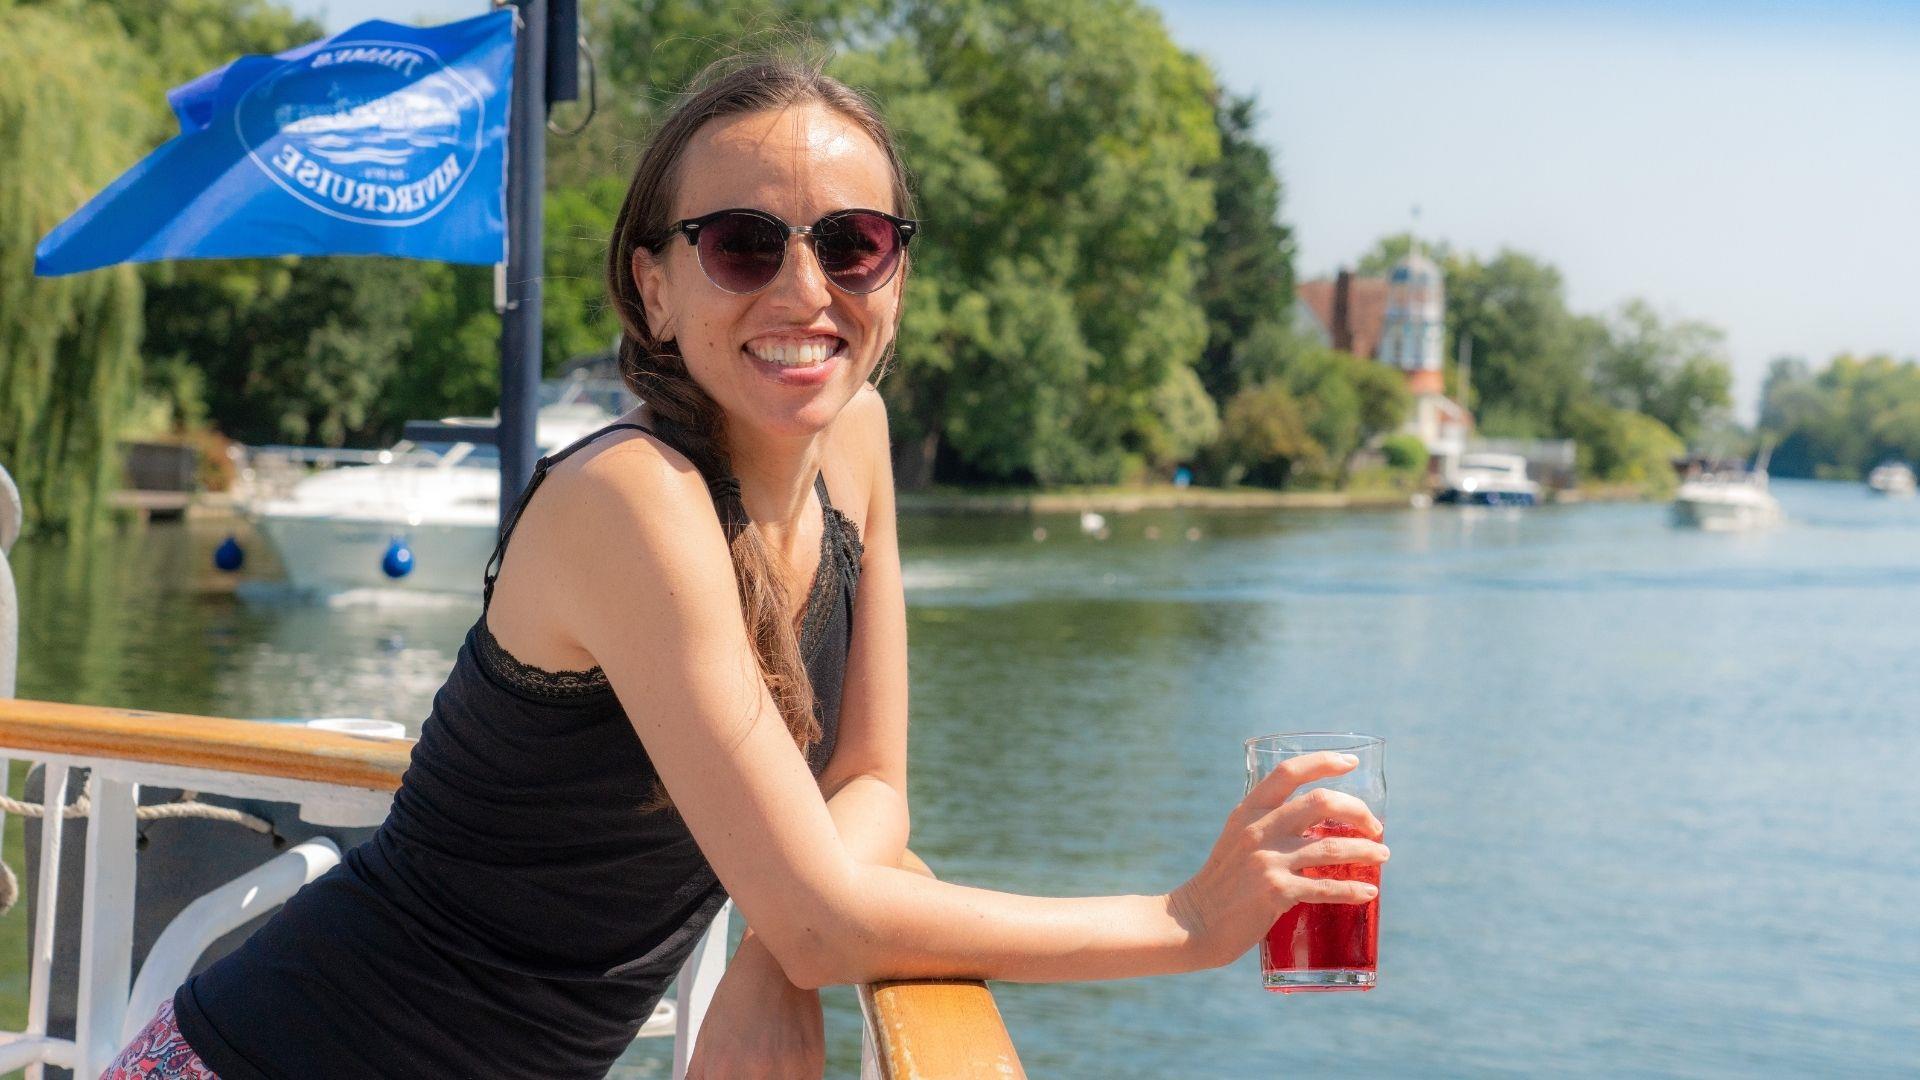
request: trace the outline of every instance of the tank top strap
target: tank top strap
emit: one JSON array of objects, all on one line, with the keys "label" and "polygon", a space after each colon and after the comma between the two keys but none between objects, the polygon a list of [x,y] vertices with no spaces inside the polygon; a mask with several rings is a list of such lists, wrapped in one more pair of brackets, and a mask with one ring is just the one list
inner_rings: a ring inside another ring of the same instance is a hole
[{"label": "tank top strap", "polygon": [[495,548],[486,565],[483,578],[483,611],[489,605],[506,547],[512,533],[533,495],[551,468],[585,446],[611,432],[628,429],[659,437],[651,428],[635,423],[615,423],[592,432],[551,455],[541,457],[536,463],[526,486],[515,501],[505,520]]}]

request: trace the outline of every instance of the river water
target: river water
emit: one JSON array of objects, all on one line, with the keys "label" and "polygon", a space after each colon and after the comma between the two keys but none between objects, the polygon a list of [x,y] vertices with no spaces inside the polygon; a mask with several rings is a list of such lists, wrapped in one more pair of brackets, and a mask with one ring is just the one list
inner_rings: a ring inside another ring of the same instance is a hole
[{"label": "river water", "polygon": [[[1363,730],[1388,738],[1390,864],[1383,881],[1380,987],[1372,993],[1284,997],[1260,992],[1256,957],[1185,977],[1065,986],[996,986],[997,999],[1031,1075],[1044,1077],[1916,1075],[1920,1055],[1920,502],[1877,500],[1858,486],[1778,482],[1789,523],[1760,535],[1712,535],[1672,528],[1659,505],[1592,505],[1505,511],[1155,513],[1115,517],[1109,540],[1082,535],[1072,518],[916,517],[903,522],[912,658],[914,846],[944,878],[1048,896],[1166,890],[1197,868],[1242,784],[1241,739],[1278,730]],[[206,569],[219,524],[153,527],[81,550],[27,544],[14,559],[26,609],[21,696],[235,716],[373,716],[418,725],[478,604],[328,607],[292,602],[267,585],[232,590]],[[849,991],[827,993],[833,1077],[855,1073],[859,1014]],[[665,1076],[663,1042],[638,1046],[617,1076]]]}]

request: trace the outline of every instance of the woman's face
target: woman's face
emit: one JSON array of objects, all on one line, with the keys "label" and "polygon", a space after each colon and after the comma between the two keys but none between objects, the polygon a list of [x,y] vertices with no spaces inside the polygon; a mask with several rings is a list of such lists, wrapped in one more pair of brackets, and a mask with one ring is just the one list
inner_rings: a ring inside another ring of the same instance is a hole
[{"label": "woman's face", "polygon": [[[676,341],[690,375],[724,410],[731,430],[743,425],[773,437],[812,437],[827,427],[875,369],[893,333],[905,263],[886,285],[866,295],[852,295],[828,284],[808,238],[792,237],[776,279],[748,296],[728,293],[706,279],[694,247],[677,233],[660,253],[636,252],[633,265],[649,324],[660,339]],[[858,125],[822,105],[808,104],[717,119],[695,133],[681,158],[670,222],[735,208],[763,209],[792,225],[810,225],[833,211],[860,207],[893,213],[893,179],[883,151]]]}]

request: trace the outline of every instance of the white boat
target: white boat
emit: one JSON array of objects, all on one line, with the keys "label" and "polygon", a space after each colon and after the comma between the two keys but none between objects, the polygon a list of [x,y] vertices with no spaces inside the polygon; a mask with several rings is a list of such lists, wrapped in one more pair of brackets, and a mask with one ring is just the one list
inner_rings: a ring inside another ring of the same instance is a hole
[{"label": "white boat", "polygon": [[1884,462],[1870,471],[1867,483],[1872,490],[1884,495],[1905,497],[1914,495],[1916,490],[1916,476],[1912,467],[1901,461]]},{"label": "white boat", "polygon": [[1533,506],[1540,501],[1541,485],[1527,477],[1525,457],[1515,454],[1486,452],[1464,453],[1447,478],[1447,486],[1435,500],[1441,504],[1507,506]]},{"label": "white boat", "polygon": [[1673,504],[1675,524],[1715,531],[1740,531],[1771,527],[1781,522],[1784,516],[1778,501],[1769,491],[1769,478],[1766,467],[1770,452],[1763,452],[1753,470],[1734,468],[1708,470],[1689,477],[1680,487]]},{"label": "white boat", "polygon": [[[499,456],[494,445],[462,441],[419,443],[404,441],[377,455],[371,464],[323,469],[298,481],[281,496],[252,501],[245,512],[278,554],[289,585],[301,591],[326,596],[364,589],[477,594],[486,562],[496,544],[499,514]],[[546,390],[555,400],[539,409],[536,439],[543,454],[554,451],[614,420],[616,415],[575,380]],[[446,423],[488,424],[487,419],[455,418]]]}]

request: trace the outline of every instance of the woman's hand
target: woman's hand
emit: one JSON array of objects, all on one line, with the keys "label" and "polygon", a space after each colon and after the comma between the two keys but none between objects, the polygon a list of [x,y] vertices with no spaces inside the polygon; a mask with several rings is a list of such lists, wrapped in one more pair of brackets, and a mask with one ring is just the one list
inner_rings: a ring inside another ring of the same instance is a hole
[{"label": "woman's hand", "polygon": [[749,932],[727,968],[701,1025],[687,1075],[688,1080],[821,1080],[825,1058],[822,1013],[819,992],[795,987],[763,945]]},{"label": "woman's hand", "polygon": [[[1261,938],[1283,912],[1298,903],[1363,903],[1378,894],[1374,886],[1359,882],[1304,877],[1301,872],[1309,867],[1385,863],[1389,852],[1378,840],[1383,826],[1358,797],[1321,788],[1293,797],[1302,784],[1351,771],[1357,761],[1348,755],[1324,752],[1289,759],[1264,778],[1232,812],[1204,867],[1168,899],[1174,916],[1189,933],[1190,946],[1198,966],[1215,967],[1234,961]],[[1365,836],[1312,839],[1302,835],[1325,820],[1356,827]]]}]

